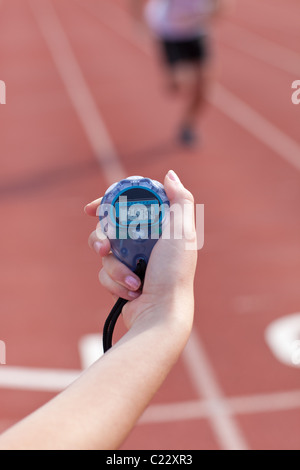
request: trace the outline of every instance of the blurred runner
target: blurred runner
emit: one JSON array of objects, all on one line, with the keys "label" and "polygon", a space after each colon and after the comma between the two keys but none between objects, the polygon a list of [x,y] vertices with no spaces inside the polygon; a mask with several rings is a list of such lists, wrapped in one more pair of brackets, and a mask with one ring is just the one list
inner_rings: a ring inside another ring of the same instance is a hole
[{"label": "blurred runner", "polygon": [[177,92],[184,96],[185,104],[178,134],[179,141],[185,145],[193,145],[197,142],[196,122],[203,108],[208,83],[209,35],[211,20],[220,10],[226,0],[149,0],[145,2],[141,0],[131,0],[133,7],[133,12],[136,19],[141,20],[145,17],[146,22],[158,40],[163,61],[167,67],[168,86],[170,90]]}]

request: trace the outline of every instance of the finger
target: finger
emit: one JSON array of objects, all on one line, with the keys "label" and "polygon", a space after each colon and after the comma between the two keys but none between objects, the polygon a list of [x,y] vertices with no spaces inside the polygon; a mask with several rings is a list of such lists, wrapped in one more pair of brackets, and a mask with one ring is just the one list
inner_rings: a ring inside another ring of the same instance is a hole
[{"label": "finger", "polygon": [[119,297],[129,301],[137,298],[141,295],[141,291],[132,291],[128,289],[120,284],[116,282],[108,275],[107,271],[106,271],[103,267],[99,273],[99,280],[102,286],[105,288],[112,294],[114,298],[119,298]]},{"label": "finger", "polygon": [[164,184],[165,184],[165,189],[170,201],[171,210],[174,218],[171,220],[172,232],[184,240],[186,245],[186,249],[191,250],[196,248],[197,241],[195,223],[194,202],[194,198],[190,191],[185,188],[174,171],[170,170],[166,176]]},{"label": "finger", "polygon": [[[185,286],[189,288],[192,284],[197,258],[197,239],[195,227],[194,212],[194,202],[192,194],[184,187],[175,173],[171,170],[166,176],[164,183],[164,187],[170,202],[170,211],[165,221],[161,238],[155,246],[151,254],[147,268],[143,292],[158,295],[158,292],[164,293],[171,289],[172,291]],[[164,266],[168,266],[168,275],[165,274]]]},{"label": "finger", "polygon": [[[94,230],[90,235],[88,241],[88,243],[91,249],[92,249],[98,254],[102,257],[104,257],[108,255],[111,250],[111,247],[110,242],[101,231],[100,233],[99,230]],[[102,235],[100,239],[99,236],[101,233],[102,233]]]},{"label": "finger", "polygon": [[176,173],[171,169],[167,174],[164,181],[164,187],[170,202],[172,204],[177,202],[182,204],[186,203],[189,204],[194,204],[194,200],[193,196],[190,191],[189,191],[184,187]]},{"label": "finger", "polygon": [[97,225],[96,230],[91,233],[89,237],[88,242],[89,244],[97,240],[99,241],[103,241],[107,239],[106,235],[102,232],[100,221]]},{"label": "finger", "polygon": [[92,216],[97,216],[97,210],[100,205],[103,198],[102,197],[95,200],[88,204],[84,207],[84,211],[87,215]]},{"label": "finger", "polygon": [[102,259],[103,267],[109,277],[115,282],[122,286],[131,291],[137,291],[141,286],[141,281],[139,277],[135,274],[126,266],[122,263],[111,253]]}]

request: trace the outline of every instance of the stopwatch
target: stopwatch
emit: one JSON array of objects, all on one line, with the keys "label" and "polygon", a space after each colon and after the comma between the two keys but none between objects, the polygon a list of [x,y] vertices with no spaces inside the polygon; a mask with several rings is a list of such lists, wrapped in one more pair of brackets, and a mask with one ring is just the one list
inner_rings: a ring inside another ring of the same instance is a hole
[{"label": "stopwatch", "polygon": [[152,250],[161,235],[164,221],[165,222],[169,207],[169,202],[163,186],[160,182],[139,176],[132,176],[110,186],[106,192],[102,200],[99,211],[99,217],[101,228],[104,233],[110,241],[113,254],[122,262],[134,271],[139,261],[142,260],[147,264]]},{"label": "stopwatch", "polygon": [[[101,229],[110,241],[113,255],[139,276],[143,284],[146,268],[153,248],[162,234],[164,224],[168,219],[170,204],[162,184],[155,180],[138,176],[133,176],[122,180],[110,186],[104,195],[99,208],[99,217]],[[104,352],[111,348],[114,328],[117,320],[127,300],[119,298],[106,320],[103,331],[103,348]]]}]

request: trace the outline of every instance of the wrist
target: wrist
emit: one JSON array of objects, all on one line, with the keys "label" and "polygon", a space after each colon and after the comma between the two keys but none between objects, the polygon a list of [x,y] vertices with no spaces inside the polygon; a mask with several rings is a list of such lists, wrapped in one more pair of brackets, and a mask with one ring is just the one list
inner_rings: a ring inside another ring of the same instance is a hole
[{"label": "wrist", "polygon": [[134,302],[127,304],[123,310],[123,318],[126,325],[132,334],[139,334],[144,331],[149,331],[157,326],[164,336],[172,336],[175,341],[185,343],[190,335],[193,326],[194,308],[194,297],[193,288],[189,286],[189,289],[176,290],[172,292],[166,292],[162,295],[155,295],[155,298],[148,294],[144,294]]}]

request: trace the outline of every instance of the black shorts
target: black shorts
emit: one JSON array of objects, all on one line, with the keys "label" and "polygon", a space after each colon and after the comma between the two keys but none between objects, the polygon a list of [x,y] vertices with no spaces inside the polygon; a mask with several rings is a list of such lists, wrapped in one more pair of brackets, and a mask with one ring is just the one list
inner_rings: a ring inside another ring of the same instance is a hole
[{"label": "black shorts", "polygon": [[185,62],[186,63],[195,63],[202,64],[206,60],[208,55],[207,39],[204,35],[194,39],[188,40],[161,40],[161,44],[162,48],[163,58],[167,65],[171,67],[175,66],[179,63]]}]

